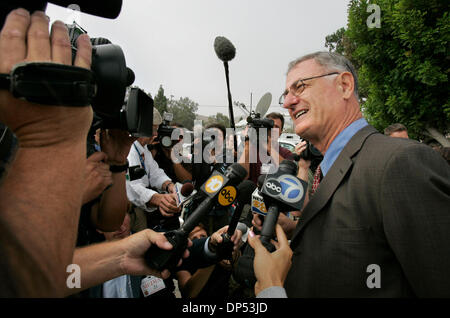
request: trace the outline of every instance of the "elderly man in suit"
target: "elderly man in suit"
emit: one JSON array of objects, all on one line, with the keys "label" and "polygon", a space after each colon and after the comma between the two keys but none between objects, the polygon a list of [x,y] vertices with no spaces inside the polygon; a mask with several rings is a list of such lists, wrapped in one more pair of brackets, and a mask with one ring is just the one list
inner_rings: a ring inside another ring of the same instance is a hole
[{"label": "elderly man in suit", "polygon": [[[429,147],[413,140],[387,137],[368,125],[360,110],[356,74],[352,65],[347,59],[337,54],[326,52],[318,52],[300,58],[290,63],[287,75],[286,88],[280,100],[293,119],[296,133],[313,144],[325,156],[320,166],[323,178],[307,205],[291,237],[292,265],[285,279],[282,268],[272,271],[272,281],[283,283],[288,297],[450,297],[450,207],[450,168],[442,158]],[[257,296],[276,296],[285,291],[275,284]],[[266,254],[266,267],[275,264],[275,255]],[[257,277],[261,284],[270,281],[267,277]]]}]

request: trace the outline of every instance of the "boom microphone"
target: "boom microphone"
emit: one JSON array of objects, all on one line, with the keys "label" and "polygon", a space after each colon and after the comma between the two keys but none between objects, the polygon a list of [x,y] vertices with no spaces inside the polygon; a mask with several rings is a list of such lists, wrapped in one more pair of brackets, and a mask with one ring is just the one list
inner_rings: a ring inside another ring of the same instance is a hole
[{"label": "boom microphone", "polygon": [[227,62],[231,60],[235,57],[236,51],[236,50],[233,44],[226,38],[221,36],[217,36],[215,39],[214,43],[214,47],[216,54],[223,62]]},{"label": "boom microphone", "polygon": [[[229,40],[221,36],[217,36],[214,42],[214,47],[217,57],[222,60],[224,64],[226,78],[228,97],[229,108],[230,126],[234,132],[235,128],[235,125],[230,87],[229,77],[228,62],[234,58],[236,53],[236,50],[234,46]],[[237,138],[235,133],[234,136],[234,149],[237,150]]]}]

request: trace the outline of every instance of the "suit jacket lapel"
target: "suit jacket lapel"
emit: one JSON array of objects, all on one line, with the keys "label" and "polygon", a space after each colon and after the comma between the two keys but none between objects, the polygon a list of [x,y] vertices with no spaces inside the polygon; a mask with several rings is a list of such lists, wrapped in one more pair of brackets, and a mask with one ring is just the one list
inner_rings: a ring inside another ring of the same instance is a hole
[{"label": "suit jacket lapel", "polygon": [[343,149],[327,174],[322,180],[313,197],[309,201],[303,212],[303,214],[295,230],[291,240],[294,241],[309,222],[320,212],[330,199],[338,187],[353,164],[352,158],[358,153],[368,136],[374,133],[377,133],[376,129],[369,125],[360,130],[354,135]]}]

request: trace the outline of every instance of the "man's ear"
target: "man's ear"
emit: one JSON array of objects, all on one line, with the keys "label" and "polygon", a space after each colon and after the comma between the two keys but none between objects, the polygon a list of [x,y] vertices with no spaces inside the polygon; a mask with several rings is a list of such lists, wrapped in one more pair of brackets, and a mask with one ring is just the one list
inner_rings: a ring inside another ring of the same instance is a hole
[{"label": "man's ear", "polygon": [[353,75],[349,72],[342,72],[338,78],[338,89],[342,94],[343,99],[348,99],[353,95],[354,91],[354,80]]}]

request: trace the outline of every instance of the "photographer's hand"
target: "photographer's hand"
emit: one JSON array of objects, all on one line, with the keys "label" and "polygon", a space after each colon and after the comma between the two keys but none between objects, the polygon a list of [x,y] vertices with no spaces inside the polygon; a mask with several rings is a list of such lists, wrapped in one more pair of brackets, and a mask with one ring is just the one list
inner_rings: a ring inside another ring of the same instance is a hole
[{"label": "photographer's hand", "polygon": [[[307,182],[308,180],[308,170],[311,164],[311,162],[312,161],[301,158],[298,162],[298,168],[299,166],[297,177]],[[295,152],[297,155],[301,155],[303,151],[305,151],[308,145],[306,141],[302,141],[295,146]]]},{"label": "photographer's hand", "polygon": [[[85,141],[92,118],[92,107],[71,107],[40,105],[28,102],[22,99],[14,98],[8,90],[0,90],[0,120],[14,132],[19,140],[20,147],[41,147]],[[18,9],[11,12],[6,20],[0,36],[0,73],[9,73],[14,65],[20,62],[31,62],[38,61],[72,65],[72,55],[68,32],[66,27],[60,20],[53,23],[50,35],[48,30],[49,21],[44,12],[37,11],[30,15],[26,10]],[[91,44],[88,35],[81,35],[77,40],[78,48],[74,65],[90,69],[91,59]]]},{"label": "photographer's hand", "polygon": [[100,152],[96,152],[87,158],[86,162],[85,179],[85,183],[83,195],[83,204],[87,203],[99,196],[107,187],[113,183],[112,174],[109,169],[109,165],[103,162],[107,157],[106,153]]},{"label": "photographer's hand", "polygon": [[[66,107],[34,104],[21,99],[14,98],[8,90],[0,90],[0,120],[16,134],[20,145],[0,188],[0,237],[4,262],[1,271],[10,273],[10,281],[2,282],[7,291],[1,295],[27,297],[57,297],[62,295],[66,285],[66,268],[72,261],[75,244],[84,183],[84,176],[86,161],[86,139],[92,119],[92,107]],[[67,29],[63,23],[58,21],[53,24],[49,35],[49,20],[44,12],[36,12],[31,15],[25,9],[16,9],[7,16],[0,35],[0,73],[9,73],[16,63],[42,61],[72,65],[72,53]],[[87,35],[83,35],[78,38],[78,49],[74,65],[90,69],[91,57],[91,44]],[[6,286],[14,286],[11,290]]]},{"label": "photographer's hand", "polygon": [[[91,210],[91,221],[96,228],[105,231],[115,231],[120,227],[128,207],[128,200],[126,192],[126,171],[112,173],[110,187],[104,191],[99,204]],[[106,153],[105,164],[109,170],[110,165],[122,166],[126,164],[128,154],[133,143],[137,138],[131,136],[127,131],[115,129],[103,129],[96,131],[99,135],[100,144],[102,151]]]},{"label": "photographer's hand", "polygon": [[122,165],[126,164],[127,157],[130,151],[132,145],[135,140],[137,140],[137,137],[132,137],[127,131],[115,129],[101,129],[99,133],[100,135],[100,146],[102,151],[107,154],[107,159],[106,163],[110,165]]}]

